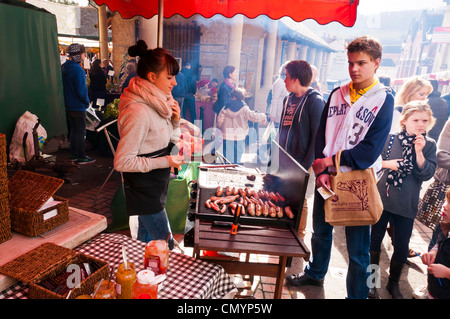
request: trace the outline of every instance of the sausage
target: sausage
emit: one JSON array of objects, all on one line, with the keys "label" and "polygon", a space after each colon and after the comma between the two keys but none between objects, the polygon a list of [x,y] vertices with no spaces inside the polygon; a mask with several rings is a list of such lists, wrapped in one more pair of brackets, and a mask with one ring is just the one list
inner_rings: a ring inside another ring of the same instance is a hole
[{"label": "sausage", "polygon": [[217,206],[216,202],[211,202],[211,204],[210,204],[212,209],[216,211],[220,211],[220,209],[218,205]]},{"label": "sausage", "polygon": [[261,205],[257,204],[255,206],[255,216],[261,216],[263,209]]},{"label": "sausage", "polygon": [[246,196],[245,190],[244,190],[241,188],[239,188],[238,191],[241,196],[244,197]]},{"label": "sausage", "polygon": [[246,187],[245,190],[246,196],[248,197],[252,196],[251,195],[252,190],[248,187]]},{"label": "sausage", "polygon": [[283,216],[283,211],[282,207],[277,206],[276,209],[276,214],[278,218],[282,218]]},{"label": "sausage", "polygon": [[259,202],[256,198],[252,197],[248,198],[247,198],[249,202],[253,202],[255,205],[259,203]]},{"label": "sausage", "polygon": [[247,206],[247,208],[249,215],[254,216],[256,212],[255,211],[255,204],[253,202],[249,202],[251,203]]},{"label": "sausage", "polygon": [[226,209],[227,209],[227,205],[225,204],[223,204],[221,210],[220,208],[220,213],[223,213],[221,214],[225,213]]},{"label": "sausage", "polygon": [[280,193],[276,192],[275,195],[277,196],[279,201],[284,202],[285,200],[285,199]]},{"label": "sausage", "polygon": [[294,215],[290,207],[291,206],[286,206],[285,208],[285,212],[286,216],[290,219],[293,219],[294,217]]},{"label": "sausage", "polygon": [[235,213],[235,209],[236,211],[237,203],[235,202],[233,202],[228,205],[230,208],[231,212],[234,216]]},{"label": "sausage", "polygon": [[217,201],[219,201],[219,203],[227,203],[231,202],[235,200],[239,197],[237,194],[236,196],[232,196],[220,197],[214,196],[210,197],[210,200],[214,202]]},{"label": "sausage", "polygon": [[275,208],[276,206],[274,203],[269,200],[269,201],[266,202],[270,205],[268,206]]},{"label": "sausage", "polygon": [[232,190],[232,195],[238,195],[238,189],[235,187],[233,187]]},{"label": "sausage", "polygon": [[205,203],[205,204],[207,208],[211,208],[211,199],[207,199]]},{"label": "sausage", "polygon": [[276,213],[275,207],[270,207],[269,210],[269,216],[271,217],[275,217],[277,216]]},{"label": "sausage", "polygon": [[260,190],[259,189],[257,193],[259,198],[265,198],[265,194],[264,191]]},{"label": "sausage", "polygon": [[269,205],[266,203],[264,203],[263,212],[263,216],[265,216],[265,217],[269,215]]},{"label": "sausage", "polygon": [[220,186],[218,186],[216,190],[216,195],[220,197],[221,196],[223,195],[223,188]]},{"label": "sausage", "polygon": [[270,192],[269,195],[271,200],[275,201],[273,202],[278,202],[278,198],[277,196],[274,192]]},{"label": "sausage", "polygon": [[226,196],[228,196],[232,195],[232,188],[231,190],[230,186],[226,186],[225,191]]},{"label": "sausage", "polygon": [[221,200],[220,202],[224,204],[227,204],[232,202],[236,200],[239,196],[237,195],[235,196],[228,196],[222,199]]}]

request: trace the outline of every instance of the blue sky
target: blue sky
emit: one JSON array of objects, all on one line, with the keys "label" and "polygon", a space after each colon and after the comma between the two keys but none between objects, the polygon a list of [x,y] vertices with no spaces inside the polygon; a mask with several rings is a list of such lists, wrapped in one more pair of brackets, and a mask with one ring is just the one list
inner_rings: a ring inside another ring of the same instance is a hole
[{"label": "blue sky", "polygon": [[375,0],[359,0],[358,13],[361,14],[367,15],[371,13],[376,13],[390,11],[401,11],[405,10],[428,9],[438,8],[446,6],[446,3],[442,0]]}]

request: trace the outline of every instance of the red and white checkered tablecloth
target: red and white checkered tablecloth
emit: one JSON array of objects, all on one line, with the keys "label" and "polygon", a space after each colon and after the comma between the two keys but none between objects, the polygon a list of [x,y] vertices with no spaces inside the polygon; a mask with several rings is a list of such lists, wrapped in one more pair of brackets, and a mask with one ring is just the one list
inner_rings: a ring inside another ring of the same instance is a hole
[{"label": "red and white checkered tablecloth", "polygon": [[[221,266],[203,261],[172,251],[169,252],[169,266],[167,272],[167,277],[160,289],[158,294],[158,298],[163,299],[217,299],[223,297],[232,290],[235,286],[229,276]],[[115,273],[119,264],[123,262],[122,257],[122,244],[126,247],[128,261],[134,264],[137,272],[143,269],[145,249],[145,243],[120,234],[110,233],[101,233],[87,242],[75,248],[76,251],[108,262],[114,273]],[[0,299],[22,299],[27,298],[28,288],[28,284],[19,282],[0,293]]]}]

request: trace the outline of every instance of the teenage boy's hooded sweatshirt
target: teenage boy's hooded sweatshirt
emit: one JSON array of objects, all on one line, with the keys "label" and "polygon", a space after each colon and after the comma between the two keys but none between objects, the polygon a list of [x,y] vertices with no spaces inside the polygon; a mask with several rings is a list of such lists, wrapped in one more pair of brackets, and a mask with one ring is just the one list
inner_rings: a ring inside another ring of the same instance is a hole
[{"label": "teenage boy's hooded sweatshirt", "polygon": [[326,129],[319,129],[316,139],[316,158],[334,157],[338,150],[343,149],[341,157],[341,171],[348,171],[354,169],[365,169],[370,167],[374,168],[375,173],[381,169],[381,154],[390,131],[393,113],[394,99],[392,95],[384,85],[377,83],[352,105],[350,101],[350,82],[332,91],[322,114],[320,127]]}]

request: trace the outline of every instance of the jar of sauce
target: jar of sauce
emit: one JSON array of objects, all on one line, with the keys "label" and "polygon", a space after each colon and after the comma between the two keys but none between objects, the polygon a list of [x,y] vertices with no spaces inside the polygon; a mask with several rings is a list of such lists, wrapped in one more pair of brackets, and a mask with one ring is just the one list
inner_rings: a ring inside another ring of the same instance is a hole
[{"label": "jar of sauce", "polygon": [[[95,295],[94,294],[93,299],[116,299],[115,285],[114,281],[103,280]],[[94,292],[96,288],[97,290],[98,283],[95,285]]]},{"label": "jar of sauce", "polygon": [[146,245],[145,252],[144,269],[150,269],[156,274],[164,274],[167,272],[169,256],[169,250],[168,243],[163,240],[155,240],[151,241]]},{"label": "jar of sauce", "polygon": [[133,264],[127,261],[127,269],[124,263],[120,264],[117,270],[116,275],[116,299],[132,299],[133,288],[136,278],[136,272],[135,268]]},{"label": "jar of sauce", "polygon": [[152,283],[155,277],[154,273],[150,269],[146,269],[141,271],[137,275],[136,280],[133,287],[133,299],[157,299],[158,285],[157,283],[155,284]]}]

